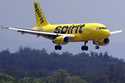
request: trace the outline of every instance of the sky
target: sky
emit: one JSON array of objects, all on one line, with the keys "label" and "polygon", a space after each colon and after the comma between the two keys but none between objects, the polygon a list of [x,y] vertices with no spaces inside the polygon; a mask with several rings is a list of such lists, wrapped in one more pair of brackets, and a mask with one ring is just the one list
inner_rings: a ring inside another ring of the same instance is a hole
[{"label": "sky", "polygon": [[[112,31],[122,29],[123,31],[124,32],[116,35],[112,35],[110,38],[111,43],[110,44],[106,46],[101,48],[98,52],[103,52],[107,51],[111,56],[120,58],[125,59],[125,32],[124,34],[125,28],[125,9],[124,11],[125,5],[124,6],[125,0],[40,0],[40,2],[49,23],[54,23],[58,24],[67,23],[85,23],[98,22],[107,25],[108,29]],[[33,0],[0,0],[0,25],[15,27],[17,27],[27,29],[31,29],[35,23],[35,18],[33,10]],[[33,48],[40,49],[44,48],[49,52],[55,51],[54,48],[55,45],[50,40],[40,37],[39,38],[35,36],[31,35],[23,35],[19,33],[11,31],[4,30],[0,30],[0,50],[10,49],[12,52],[16,51],[21,47],[29,47]],[[58,51],[56,52],[61,53],[67,51],[75,54],[78,53],[82,52],[81,49],[82,44],[83,46],[83,42],[79,42],[81,43],[70,43],[66,45],[64,45],[62,51]],[[94,46],[93,46],[90,41],[88,45],[90,49],[88,52],[93,51],[95,51]]]}]

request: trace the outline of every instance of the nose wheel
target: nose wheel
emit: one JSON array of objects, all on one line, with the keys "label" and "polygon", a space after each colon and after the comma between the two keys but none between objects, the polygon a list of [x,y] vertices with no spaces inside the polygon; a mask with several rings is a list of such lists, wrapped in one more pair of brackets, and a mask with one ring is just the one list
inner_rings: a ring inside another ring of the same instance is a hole
[{"label": "nose wheel", "polygon": [[97,45],[96,47],[95,45],[95,49],[99,50],[97,49],[101,48]]},{"label": "nose wheel", "polygon": [[55,48],[55,50],[61,50],[62,48],[62,46],[60,45],[56,45]]},{"label": "nose wheel", "polygon": [[95,45],[95,49],[98,49],[96,50],[100,49],[99,45],[97,45],[97,44],[94,40],[93,43]]}]

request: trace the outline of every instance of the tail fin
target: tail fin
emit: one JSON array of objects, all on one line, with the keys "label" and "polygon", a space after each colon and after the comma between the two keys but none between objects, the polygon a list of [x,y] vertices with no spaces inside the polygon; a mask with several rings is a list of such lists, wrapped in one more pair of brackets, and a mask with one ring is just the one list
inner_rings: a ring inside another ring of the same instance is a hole
[{"label": "tail fin", "polygon": [[42,9],[40,7],[40,2],[38,0],[34,0],[34,6],[36,18],[36,26],[44,26],[48,24],[48,23],[45,16],[44,15]]}]

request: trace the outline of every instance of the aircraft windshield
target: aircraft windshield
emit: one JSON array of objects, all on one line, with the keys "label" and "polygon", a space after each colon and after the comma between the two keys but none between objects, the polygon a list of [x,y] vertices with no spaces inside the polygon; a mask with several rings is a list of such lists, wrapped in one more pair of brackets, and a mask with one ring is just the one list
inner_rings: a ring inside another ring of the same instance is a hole
[{"label": "aircraft windshield", "polygon": [[108,29],[105,27],[99,27],[99,29]]}]

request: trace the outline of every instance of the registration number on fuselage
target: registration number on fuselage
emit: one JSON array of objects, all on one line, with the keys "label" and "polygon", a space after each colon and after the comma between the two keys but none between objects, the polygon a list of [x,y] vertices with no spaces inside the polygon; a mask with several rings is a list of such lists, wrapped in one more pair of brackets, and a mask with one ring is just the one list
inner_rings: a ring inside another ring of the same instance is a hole
[{"label": "registration number on fuselage", "polygon": [[80,24],[78,25],[73,25],[67,26],[69,25],[63,26],[57,26],[54,31],[56,33],[67,34],[65,33],[69,34],[78,33],[82,33],[83,31],[83,27],[85,27],[85,24]]}]

